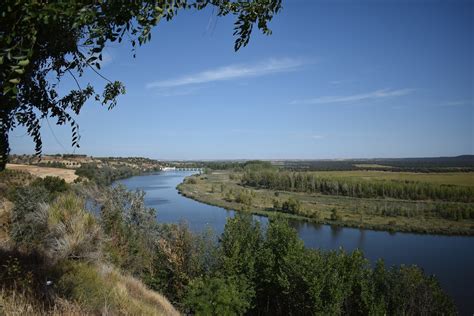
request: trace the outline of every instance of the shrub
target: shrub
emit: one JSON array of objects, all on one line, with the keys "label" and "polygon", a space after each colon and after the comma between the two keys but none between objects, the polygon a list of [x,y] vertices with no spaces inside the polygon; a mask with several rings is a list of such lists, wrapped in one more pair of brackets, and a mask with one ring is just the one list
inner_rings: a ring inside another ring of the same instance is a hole
[{"label": "shrub", "polygon": [[129,191],[122,185],[118,185],[104,191],[100,201],[101,207],[100,213],[101,217],[100,223],[104,232],[108,237],[105,243],[106,254],[111,261],[119,267],[126,269],[133,275],[142,275],[148,268],[151,264],[152,257],[154,253],[154,246],[156,242],[157,233],[156,211],[152,208],[146,207],[144,201],[144,191],[139,191],[133,192]]},{"label": "shrub", "polygon": [[104,281],[102,277],[94,266],[83,262],[72,262],[70,261],[64,265],[64,272],[58,283],[58,289],[60,293],[64,295],[69,299],[77,302],[91,311],[101,311],[112,299],[113,294],[112,290]]},{"label": "shrub", "polygon": [[43,208],[42,212],[47,218],[47,224],[48,234],[46,237],[44,248],[48,255],[54,259],[66,259],[64,258],[91,260],[97,258],[100,246],[100,228],[92,214],[85,210],[84,200],[72,194],[61,195],[52,205]]},{"label": "shrub", "polygon": [[38,215],[40,211],[40,204],[46,201],[48,194],[47,190],[41,186],[26,186],[28,187],[16,188],[13,198],[14,206],[11,215],[11,220],[10,237],[16,244],[30,249],[36,247],[43,238],[47,232],[47,228],[46,223],[38,218]]},{"label": "shrub", "polygon": [[236,198],[236,202],[241,203],[247,206],[250,206],[252,202],[252,197],[251,193],[247,190],[243,190],[238,193]]},{"label": "shrub", "polygon": [[330,219],[336,221],[338,221],[342,220],[342,216],[338,213],[337,209],[333,208],[331,212]]},{"label": "shrub", "polygon": [[65,181],[65,180],[58,177],[46,176],[48,177],[43,178],[39,178],[35,179],[32,183],[33,186],[43,186],[50,194],[55,195],[59,193],[67,191],[70,187]]},{"label": "shrub", "polygon": [[290,197],[287,201],[283,202],[282,207],[282,211],[290,213],[295,214],[299,212],[301,208],[301,204],[300,201],[292,197]]},{"label": "shrub", "polygon": [[274,199],[273,202],[273,209],[276,211],[281,210],[282,206],[282,205],[278,199]]},{"label": "shrub", "polygon": [[313,210],[309,215],[310,218],[315,219],[317,220],[321,218],[321,215],[319,210]]},{"label": "shrub", "polygon": [[186,179],[186,183],[189,184],[197,184],[197,182],[196,178],[191,176],[192,177],[189,177]]}]

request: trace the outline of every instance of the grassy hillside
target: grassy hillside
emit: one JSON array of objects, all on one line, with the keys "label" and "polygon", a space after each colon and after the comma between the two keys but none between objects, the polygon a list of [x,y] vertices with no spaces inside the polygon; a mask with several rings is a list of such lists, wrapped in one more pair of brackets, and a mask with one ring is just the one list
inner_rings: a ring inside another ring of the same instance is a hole
[{"label": "grassy hillside", "polygon": [[157,292],[151,290],[128,270],[118,268],[112,264],[104,247],[108,237],[103,232],[99,219],[93,216],[86,208],[82,194],[79,185],[69,185],[63,179],[47,177],[43,179],[34,177],[24,172],[8,170],[0,174],[0,182],[4,190],[0,190],[0,268],[0,315],[95,315],[100,314],[123,315],[175,315],[179,314],[168,300]]}]

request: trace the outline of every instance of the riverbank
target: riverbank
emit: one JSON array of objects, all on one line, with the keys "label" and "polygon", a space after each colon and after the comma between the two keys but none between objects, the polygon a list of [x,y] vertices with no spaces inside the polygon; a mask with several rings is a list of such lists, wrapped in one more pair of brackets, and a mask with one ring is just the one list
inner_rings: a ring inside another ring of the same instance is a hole
[{"label": "riverbank", "polygon": [[[434,234],[460,236],[474,236],[474,221],[466,219],[462,220],[454,220],[425,216],[416,217],[400,216],[382,216],[374,214],[369,214],[368,210],[374,207],[392,207],[396,204],[419,209],[433,206],[431,201],[409,201],[373,199],[366,199],[280,191],[243,187],[235,175],[228,171],[220,171],[206,175],[189,177],[177,186],[179,193],[188,198],[207,204],[231,210],[247,212],[258,215],[269,216],[279,214],[287,218],[300,220],[312,223],[393,232],[404,232],[426,234]],[[285,201],[291,198],[297,199],[301,206],[296,214],[288,212],[276,211],[274,207],[275,200]],[[250,197],[246,202],[238,197],[242,191]]]}]

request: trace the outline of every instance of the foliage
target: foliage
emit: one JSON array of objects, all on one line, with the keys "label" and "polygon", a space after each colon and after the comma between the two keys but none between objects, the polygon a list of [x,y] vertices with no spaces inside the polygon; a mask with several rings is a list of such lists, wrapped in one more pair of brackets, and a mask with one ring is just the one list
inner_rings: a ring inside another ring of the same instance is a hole
[{"label": "foliage", "polygon": [[187,287],[191,281],[197,277],[210,273],[216,265],[217,255],[216,257],[215,240],[211,231],[200,235],[193,234],[189,229],[186,224],[182,223],[178,225],[163,225],[160,229],[160,236],[153,265],[153,274],[146,279],[146,283],[153,288],[162,292],[177,306],[181,306],[185,295]]},{"label": "foliage", "polygon": [[427,277],[423,274],[422,270],[414,266],[406,266],[386,268],[381,260],[377,262],[372,274],[374,288],[380,301],[386,308],[387,314],[394,315],[406,314],[423,315],[427,315],[454,314],[452,301],[444,294],[437,279],[433,277]]},{"label": "foliage", "polygon": [[[378,269],[372,270],[360,251],[349,254],[342,252],[326,252],[304,248],[302,241],[298,238],[296,232],[283,220],[278,218],[271,220],[264,234],[248,216],[238,216],[228,222],[219,246],[227,250],[220,253],[222,263],[215,273],[228,277],[239,276],[239,280],[246,280],[250,288],[245,288],[245,293],[255,293],[247,311],[251,314],[267,314],[276,315],[299,314],[393,314],[417,314],[421,311],[442,314],[454,314],[454,306],[432,277],[427,277],[417,267],[394,267],[388,270],[394,275],[382,274]],[[395,288],[402,289],[406,287],[419,291],[413,298],[418,302],[416,306],[404,298],[405,293],[391,290]],[[381,284],[391,284],[384,289]]]},{"label": "foliage", "polygon": [[186,178],[186,183],[189,184],[196,184],[197,182],[197,181],[196,177],[191,176]]},{"label": "foliage", "polygon": [[66,258],[87,260],[96,259],[99,252],[100,230],[93,215],[85,210],[84,200],[71,193],[63,194],[50,204],[46,204],[47,191],[42,186],[30,186],[18,189],[12,214],[10,237],[16,245],[42,252],[53,261],[61,260]]},{"label": "foliage", "polygon": [[[254,24],[265,34],[271,34],[267,24],[281,8],[281,0],[249,1],[234,1],[230,0],[218,1],[207,0],[201,1],[172,1],[168,0],[152,1],[115,1],[109,2],[73,1],[58,2],[5,0],[0,6],[0,84],[2,91],[0,98],[0,170],[4,170],[10,148],[9,149],[8,133],[18,125],[27,126],[27,132],[34,140],[37,154],[41,154],[42,146],[40,130],[41,119],[50,117],[55,119],[58,125],[70,124],[72,129],[72,146],[79,147],[79,127],[73,116],[79,114],[86,101],[92,97],[110,109],[116,105],[118,95],[125,93],[125,88],[121,82],[117,81],[112,82],[98,73],[102,60],[102,53],[107,44],[121,41],[125,39],[130,42],[135,56],[135,47],[151,40],[151,30],[162,19],[169,21],[181,10],[186,9],[202,10],[208,6],[216,7],[218,16],[233,15],[237,16],[234,35],[236,35],[235,50],[247,45],[253,28]],[[89,68],[107,81],[101,95],[89,84],[81,85],[78,79]],[[61,96],[56,91],[57,85],[66,74],[71,76],[78,87]]]},{"label": "foliage", "polygon": [[[47,234],[44,243],[45,253],[54,260],[72,259],[88,261],[97,259],[100,252],[101,233],[100,228],[92,214],[85,209],[85,203],[83,199],[71,193],[61,196],[49,206],[44,206],[41,211],[47,223]],[[42,217],[39,214],[38,218]]]},{"label": "foliage", "polygon": [[190,283],[187,294],[185,298],[184,304],[193,310],[196,315],[241,315],[248,310],[250,303],[248,293],[245,288],[242,290],[242,280],[236,279],[227,279],[219,277],[207,277],[203,278],[197,278]]},{"label": "foliage", "polygon": [[245,172],[242,178],[242,183],[247,186],[277,190],[328,194],[364,198],[389,198],[411,200],[435,200],[461,202],[469,203],[474,201],[474,188],[470,187],[443,185],[437,185],[429,183],[409,181],[395,181],[375,180],[369,181],[358,179],[349,178],[331,177],[325,178],[311,172],[293,172],[259,169]]},{"label": "foliage", "polygon": [[[101,230],[92,215],[84,210],[84,199],[71,192],[63,193],[53,202],[33,210],[39,223],[46,223],[45,230],[38,239],[43,241],[34,249],[47,255],[47,261],[60,267],[53,272],[34,272],[25,282],[37,282],[37,275],[49,275],[56,281],[54,291],[70,300],[80,302],[89,312],[104,313],[104,302],[109,302],[111,311],[123,310],[124,305],[141,307],[139,314],[144,314],[143,305],[123,295],[124,291],[130,296],[132,285],[117,285],[120,278],[105,267],[98,269],[94,254],[103,248],[105,260],[111,262],[122,270],[139,277],[152,289],[161,291],[186,313],[206,314],[309,315],[318,314],[343,315],[428,315],[432,314],[455,315],[455,309],[451,300],[443,291],[435,277],[425,275],[420,268],[412,266],[386,267],[381,261],[373,268],[361,252],[327,251],[306,248],[294,229],[281,217],[273,217],[263,227],[248,214],[240,214],[228,219],[223,233],[218,239],[210,232],[198,235],[191,232],[186,225],[157,224],[155,211],[145,206],[143,192],[129,192],[122,185],[105,189],[96,199],[100,217]],[[23,272],[22,263],[0,259],[11,275],[17,276]]]},{"label": "foliage", "polygon": [[19,187],[28,185],[33,179],[32,175],[26,172],[18,170],[8,169],[0,172],[0,197],[6,197],[13,200],[14,191]]},{"label": "foliage", "polygon": [[154,209],[146,207],[144,203],[144,191],[139,191],[133,192],[127,191],[123,185],[119,185],[114,187],[104,189],[98,201],[100,209],[100,222],[104,232],[108,237],[104,244],[106,253],[112,263],[121,268],[127,269],[131,274],[142,277],[152,263],[152,257],[156,241],[157,232],[156,215]]},{"label": "foliage", "polygon": [[67,262],[62,266],[63,272],[57,286],[59,291],[68,298],[79,303],[83,306],[87,306],[90,311],[100,311],[104,306],[104,302],[111,302],[113,294],[112,290],[105,282],[94,266],[90,264],[81,262]]},{"label": "foliage", "polygon": [[293,197],[290,197],[288,200],[282,203],[282,211],[294,214],[296,214],[300,211],[301,207],[301,204],[299,200]]},{"label": "foliage", "polygon": [[71,188],[70,187],[65,181],[65,180],[58,177],[47,176],[44,178],[37,178],[30,184],[33,186],[43,187],[49,192],[50,196],[48,200],[52,200],[59,194],[67,191]]},{"label": "foliage", "polygon": [[330,218],[332,219],[330,220],[338,221],[342,220],[342,217],[338,212],[336,208],[334,208],[331,212]]},{"label": "foliage", "polygon": [[29,248],[36,248],[47,232],[47,227],[45,221],[38,221],[37,216],[40,209],[40,204],[47,201],[48,192],[43,186],[28,186],[17,188],[13,197],[14,206],[12,210],[11,217],[10,238],[19,245]]},{"label": "foliage", "polygon": [[273,201],[273,210],[293,214],[299,214],[301,210],[301,203],[297,198],[290,196],[287,200],[282,202],[277,198],[276,197]]},{"label": "foliage", "polygon": [[247,206],[251,206],[252,204],[252,192],[249,190],[240,190],[237,195],[236,198],[236,202],[243,204]]},{"label": "foliage", "polygon": [[107,165],[99,166],[95,163],[85,163],[78,167],[75,172],[78,176],[86,178],[95,183],[101,186],[106,186],[111,184],[115,181],[121,179],[130,177],[139,174],[141,170],[127,166],[120,165],[122,166],[112,167]]},{"label": "foliage", "polygon": [[243,169],[247,171],[264,170],[276,170],[276,169],[269,161],[251,160],[252,161],[248,161],[243,164]]}]

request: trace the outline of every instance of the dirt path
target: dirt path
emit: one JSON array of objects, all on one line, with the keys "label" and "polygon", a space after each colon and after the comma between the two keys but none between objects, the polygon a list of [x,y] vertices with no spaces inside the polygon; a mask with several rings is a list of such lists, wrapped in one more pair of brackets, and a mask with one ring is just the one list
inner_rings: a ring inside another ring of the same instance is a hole
[{"label": "dirt path", "polygon": [[73,169],[55,168],[41,167],[33,165],[11,164],[7,164],[6,169],[25,171],[35,176],[43,178],[47,176],[55,176],[64,179],[67,183],[71,183],[78,177]]}]

